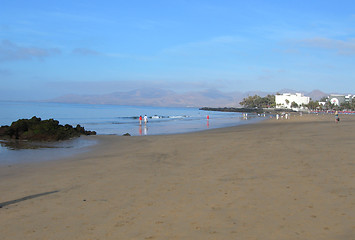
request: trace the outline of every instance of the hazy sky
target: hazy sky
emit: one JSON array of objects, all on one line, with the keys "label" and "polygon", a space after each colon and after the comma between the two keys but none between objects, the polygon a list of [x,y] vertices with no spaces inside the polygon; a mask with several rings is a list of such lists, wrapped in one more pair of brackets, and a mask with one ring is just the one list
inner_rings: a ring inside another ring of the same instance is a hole
[{"label": "hazy sky", "polygon": [[69,93],[90,94],[97,94],[151,87],[157,87],[181,91],[192,91],[206,89],[218,89],[222,91],[246,91],[250,90],[275,91],[285,88],[309,91],[317,89],[327,92],[355,93],[355,1],[271,0],[128,0],[96,1],[62,0],[58,1],[14,0],[0,0],[0,100],[9,99],[45,99]]}]

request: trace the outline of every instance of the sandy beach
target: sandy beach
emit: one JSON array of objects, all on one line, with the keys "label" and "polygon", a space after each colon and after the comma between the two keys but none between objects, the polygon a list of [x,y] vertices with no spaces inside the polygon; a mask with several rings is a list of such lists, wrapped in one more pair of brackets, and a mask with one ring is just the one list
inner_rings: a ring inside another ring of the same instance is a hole
[{"label": "sandy beach", "polygon": [[353,240],[355,232],[355,116],[341,116],[340,123],[335,123],[332,115],[292,116],[290,120],[270,120],[255,124],[183,134],[139,137],[108,136],[92,136],[99,140],[99,144],[92,147],[91,151],[63,160],[0,167],[0,240],[27,239],[177,239],[261,239],[332,239]]}]

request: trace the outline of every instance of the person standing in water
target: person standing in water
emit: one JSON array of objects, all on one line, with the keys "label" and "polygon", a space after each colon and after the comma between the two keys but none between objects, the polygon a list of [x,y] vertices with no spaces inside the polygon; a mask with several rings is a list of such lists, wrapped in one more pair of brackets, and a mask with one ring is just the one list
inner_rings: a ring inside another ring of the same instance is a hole
[{"label": "person standing in water", "polygon": [[148,121],[148,118],[146,114],[144,117],[144,124],[146,125]]},{"label": "person standing in water", "polygon": [[139,125],[143,124],[142,123],[142,116],[140,114],[139,121]]}]

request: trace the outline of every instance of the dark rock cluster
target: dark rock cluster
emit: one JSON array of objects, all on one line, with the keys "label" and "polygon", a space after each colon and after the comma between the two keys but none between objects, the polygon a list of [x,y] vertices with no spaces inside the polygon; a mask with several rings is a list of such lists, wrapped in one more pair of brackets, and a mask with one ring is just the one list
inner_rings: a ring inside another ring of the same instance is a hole
[{"label": "dark rock cluster", "polygon": [[64,125],[64,126],[59,124],[59,121],[53,119],[43,120],[34,116],[30,119],[20,119],[12,123],[11,126],[0,126],[0,139],[10,140],[13,139],[20,140],[43,141],[52,141],[65,140],[82,135],[96,135],[96,131],[86,131],[82,126],[78,125],[74,127],[68,124]]}]

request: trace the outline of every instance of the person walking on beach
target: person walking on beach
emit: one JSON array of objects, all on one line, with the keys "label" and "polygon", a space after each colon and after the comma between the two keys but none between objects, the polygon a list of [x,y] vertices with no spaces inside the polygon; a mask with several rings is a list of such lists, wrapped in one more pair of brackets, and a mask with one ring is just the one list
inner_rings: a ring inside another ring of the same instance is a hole
[{"label": "person walking on beach", "polygon": [[148,118],[146,114],[144,117],[144,124],[146,125],[148,121]]},{"label": "person walking on beach", "polygon": [[337,124],[340,120],[339,115],[337,110],[335,113],[335,121]]},{"label": "person walking on beach", "polygon": [[139,121],[139,125],[143,124],[142,123],[142,116],[140,114]]}]

